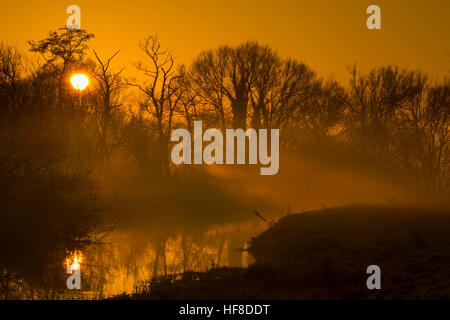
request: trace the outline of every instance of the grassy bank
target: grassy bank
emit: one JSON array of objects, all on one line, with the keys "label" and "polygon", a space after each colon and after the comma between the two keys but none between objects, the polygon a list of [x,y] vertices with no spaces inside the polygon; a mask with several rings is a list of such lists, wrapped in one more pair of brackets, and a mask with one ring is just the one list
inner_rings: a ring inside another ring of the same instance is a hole
[{"label": "grassy bank", "polygon": [[[450,213],[441,211],[373,206],[355,205],[286,216],[266,231],[254,239],[249,250],[257,262],[247,269],[229,268],[214,269],[204,273],[186,273],[180,280],[172,277],[159,279],[150,285],[144,285],[133,295],[116,297],[130,299],[450,299]],[[366,268],[374,264],[380,266],[382,290],[368,290],[366,286],[367,275]]]}]

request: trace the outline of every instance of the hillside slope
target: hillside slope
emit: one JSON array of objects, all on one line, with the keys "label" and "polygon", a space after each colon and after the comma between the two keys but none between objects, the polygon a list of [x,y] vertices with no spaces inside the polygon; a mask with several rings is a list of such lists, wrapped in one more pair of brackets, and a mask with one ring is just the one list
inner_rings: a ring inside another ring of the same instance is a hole
[{"label": "hillside slope", "polygon": [[[412,298],[450,298],[450,212],[416,209],[358,205],[352,205],[299,214],[292,214],[284,217],[272,227],[252,241],[250,252],[260,264],[283,270],[297,280],[302,287],[310,289],[308,296],[312,298],[316,297],[312,292],[316,292],[317,297],[338,298],[342,297]],[[367,270],[368,265],[377,265],[381,268],[382,280],[382,290],[370,291],[366,290]]]}]

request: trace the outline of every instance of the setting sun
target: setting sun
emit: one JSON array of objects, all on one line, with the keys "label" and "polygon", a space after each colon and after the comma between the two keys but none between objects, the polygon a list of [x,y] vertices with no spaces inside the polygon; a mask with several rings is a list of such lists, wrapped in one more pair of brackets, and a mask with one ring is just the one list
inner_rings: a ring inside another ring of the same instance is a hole
[{"label": "setting sun", "polygon": [[82,263],[83,257],[82,252],[78,250],[74,250],[76,251],[70,253],[68,257],[66,259],[66,268],[71,267],[74,269],[80,269],[80,264]]},{"label": "setting sun", "polygon": [[89,84],[89,80],[87,76],[83,74],[76,74],[70,78],[72,79],[70,80],[73,87],[78,90],[84,90]]}]

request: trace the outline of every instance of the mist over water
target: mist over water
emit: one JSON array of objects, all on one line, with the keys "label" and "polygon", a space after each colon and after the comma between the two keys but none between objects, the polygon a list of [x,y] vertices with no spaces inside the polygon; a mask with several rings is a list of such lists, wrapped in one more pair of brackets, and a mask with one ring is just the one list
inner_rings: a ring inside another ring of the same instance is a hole
[{"label": "mist over water", "polygon": [[[42,40],[29,42],[30,53],[9,45],[0,46],[0,191],[0,294],[2,298],[47,299],[72,298],[77,295],[94,298],[103,298],[122,293],[131,293],[161,277],[179,277],[191,271],[206,271],[225,266],[247,267],[253,260],[247,251],[250,241],[285,215],[356,203],[385,204],[405,207],[448,208],[450,155],[449,150],[449,108],[450,86],[449,81],[431,82],[423,72],[388,65],[365,72],[355,66],[348,69],[348,84],[324,79],[303,62],[281,56],[269,46],[250,41],[235,46],[225,45],[203,51],[187,66],[179,65],[172,51],[164,49],[158,36],[148,36],[138,45],[146,59],[131,65],[141,78],[128,77],[114,62],[119,51],[105,59],[93,51],[95,59],[87,56],[89,42],[94,36],[85,30],[61,28]],[[272,176],[260,175],[260,165],[174,165],[169,158],[174,144],[169,140],[174,129],[183,128],[192,133],[196,121],[203,121],[205,128],[217,128],[223,132],[231,128],[280,129],[279,173]],[[74,252],[81,252],[82,292],[67,291],[64,264]],[[70,82],[74,74],[82,75],[84,87]]]},{"label": "mist over water", "polygon": [[[105,295],[132,293],[139,281],[148,281],[152,276],[156,249],[162,237],[166,239],[166,268],[163,264],[158,267],[161,274],[181,274],[186,268],[183,264],[183,241],[188,240],[195,253],[189,259],[187,270],[202,271],[221,266],[246,266],[253,259],[241,251],[253,237],[257,236],[284,215],[344,205],[359,203],[407,207],[431,207],[445,209],[444,205],[427,198],[411,186],[387,176],[359,168],[340,167],[329,163],[326,159],[315,157],[310,154],[291,154],[284,152],[282,158],[280,174],[273,177],[260,176],[257,167],[215,166],[185,168],[188,172],[166,184],[155,183],[137,178],[132,174],[117,174],[103,172],[105,190],[114,195],[121,216],[116,231],[107,237],[110,259],[103,259],[110,276],[105,286]],[[262,215],[267,221],[262,220],[254,211]]]}]

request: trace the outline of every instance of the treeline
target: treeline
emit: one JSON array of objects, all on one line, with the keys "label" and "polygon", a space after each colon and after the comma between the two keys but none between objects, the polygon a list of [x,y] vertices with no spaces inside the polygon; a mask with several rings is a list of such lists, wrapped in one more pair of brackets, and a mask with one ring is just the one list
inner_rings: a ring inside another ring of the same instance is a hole
[{"label": "treeline", "polygon": [[[40,295],[57,295],[55,283],[66,284],[56,276],[66,253],[97,241],[111,227],[110,206],[101,194],[92,172],[114,164],[117,171],[134,172],[145,181],[166,182],[172,179],[182,179],[182,168],[175,168],[170,161],[170,136],[173,129],[180,127],[191,129],[195,120],[202,120],[206,126],[220,128],[280,128],[283,147],[281,157],[307,150],[339,163],[361,163],[403,178],[430,196],[448,196],[450,184],[449,163],[450,80],[432,81],[423,72],[406,70],[393,66],[383,66],[364,73],[356,66],[349,68],[349,83],[341,84],[332,79],[323,79],[306,65],[294,59],[281,58],[271,47],[249,42],[236,46],[223,46],[200,53],[189,66],[179,65],[171,51],[163,47],[156,36],[147,37],[139,45],[147,59],[130,67],[140,74],[139,81],[124,75],[123,69],[114,66],[114,59],[120,52],[106,58],[94,51],[90,58],[88,44],[93,35],[84,30],[61,29],[50,33],[44,40],[29,42],[30,55],[20,52],[16,47],[2,44],[0,48],[0,184],[0,296],[7,297],[12,293],[33,296],[32,288],[44,288]],[[85,91],[79,92],[70,86],[70,75],[84,72],[92,81]],[[160,236],[158,242],[153,274],[158,275],[160,257],[164,258],[164,243],[168,236]]]}]

